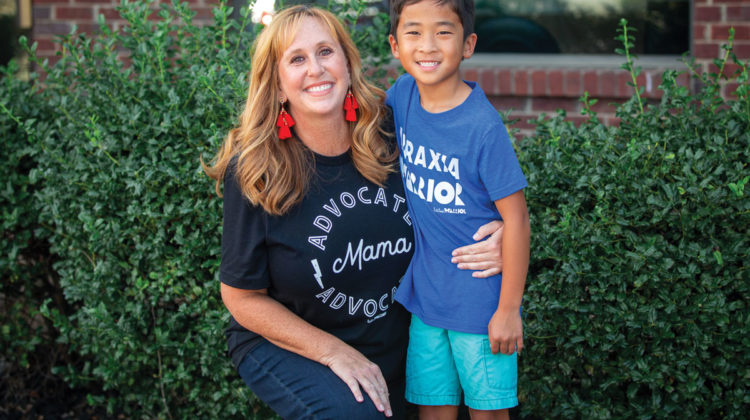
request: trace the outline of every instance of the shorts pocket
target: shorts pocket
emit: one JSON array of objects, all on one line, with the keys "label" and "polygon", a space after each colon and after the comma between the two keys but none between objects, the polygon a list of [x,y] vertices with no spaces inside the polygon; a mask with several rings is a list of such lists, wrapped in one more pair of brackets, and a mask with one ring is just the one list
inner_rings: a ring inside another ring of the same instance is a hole
[{"label": "shorts pocket", "polygon": [[493,388],[501,390],[515,390],[517,386],[517,356],[515,352],[511,355],[507,355],[500,353],[492,354],[490,344],[488,339],[483,339],[482,344],[483,361],[485,372],[489,385]]}]

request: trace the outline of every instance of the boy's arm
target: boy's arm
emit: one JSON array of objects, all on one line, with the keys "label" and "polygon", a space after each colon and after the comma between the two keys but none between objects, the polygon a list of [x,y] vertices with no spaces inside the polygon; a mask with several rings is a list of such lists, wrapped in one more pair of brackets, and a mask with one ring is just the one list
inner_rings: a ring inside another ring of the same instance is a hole
[{"label": "boy's arm", "polygon": [[504,228],[502,244],[503,265],[502,284],[498,307],[491,319],[488,326],[488,332],[492,353],[511,354],[517,350],[519,354],[523,347],[523,332],[520,313],[520,307],[524,289],[529,262],[530,228],[529,218],[523,191],[522,190],[494,202],[504,221]]}]

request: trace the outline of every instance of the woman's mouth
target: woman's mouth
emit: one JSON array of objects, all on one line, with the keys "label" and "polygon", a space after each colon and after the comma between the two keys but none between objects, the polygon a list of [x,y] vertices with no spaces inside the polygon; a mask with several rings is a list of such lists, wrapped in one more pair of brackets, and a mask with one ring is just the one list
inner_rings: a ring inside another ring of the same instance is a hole
[{"label": "woman's mouth", "polygon": [[305,91],[312,93],[317,93],[326,91],[332,88],[334,84],[330,83],[321,83],[323,84],[319,84],[306,88]]}]

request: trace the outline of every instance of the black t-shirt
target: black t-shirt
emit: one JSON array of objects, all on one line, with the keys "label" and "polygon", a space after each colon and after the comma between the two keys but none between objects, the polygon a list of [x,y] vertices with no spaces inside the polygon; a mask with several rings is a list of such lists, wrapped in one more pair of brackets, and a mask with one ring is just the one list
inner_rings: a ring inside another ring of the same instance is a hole
[{"label": "black t-shirt", "polygon": [[[391,173],[384,188],[365,180],[354,167],[349,153],[334,157],[315,155],[315,175],[305,199],[284,216],[273,216],[254,206],[242,196],[235,179],[233,165],[228,169],[224,182],[224,214],[220,279],[224,284],[243,289],[268,289],[268,294],[306,321],[338,337],[378,364],[387,382],[403,378],[409,316],[403,307],[393,300],[393,295],[413,253],[413,234],[399,172]],[[229,352],[236,367],[248,351],[263,338],[241,326],[232,318],[227,333]]]}]

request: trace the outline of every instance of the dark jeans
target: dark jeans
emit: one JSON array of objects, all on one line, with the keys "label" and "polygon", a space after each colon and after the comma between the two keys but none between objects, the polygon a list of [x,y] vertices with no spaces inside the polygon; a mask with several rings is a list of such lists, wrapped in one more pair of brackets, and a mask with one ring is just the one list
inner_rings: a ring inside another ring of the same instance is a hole
[{"label": "dark jeans", "polygon": [[[238,369],[240,375],[253,393],[284,419],[290,420],[301,419],[339,419],[350,420],[385,419],[384,415],[377,410],[367,394],[363,392],[364,400],[361,404],[357,402],[348,386],[326,366],[280,348],[264,340],[245,355]],[[405,419],[404,381],[397,384],[388,384],[393,415],[392,419]]]}]

